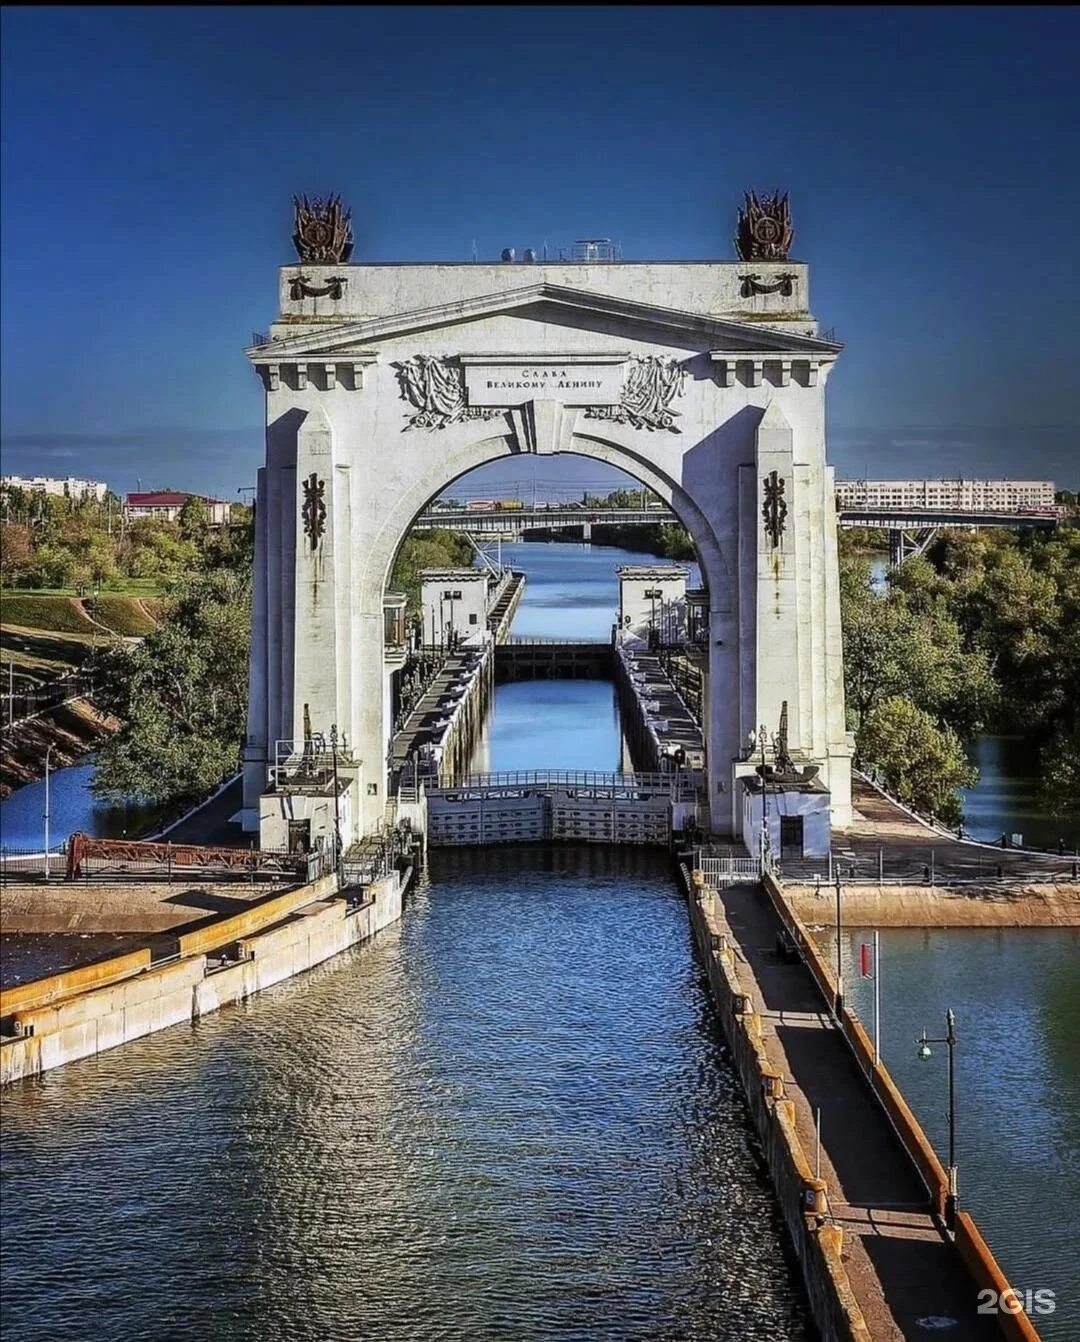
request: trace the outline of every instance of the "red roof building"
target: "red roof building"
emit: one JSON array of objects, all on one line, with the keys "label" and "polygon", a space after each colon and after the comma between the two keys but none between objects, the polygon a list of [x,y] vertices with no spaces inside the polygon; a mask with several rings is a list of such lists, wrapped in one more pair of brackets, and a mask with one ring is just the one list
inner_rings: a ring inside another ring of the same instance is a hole
[{"label": "red roof building", "polygon": [[225,501],[178,491],[159,490],[153,491],[127,493],[124,509],[127,520],[132,521],[147,519],[174,521],[189,498],[198,497],[206,504],[211,526],[225,525],[229,519],[230,504]]}]

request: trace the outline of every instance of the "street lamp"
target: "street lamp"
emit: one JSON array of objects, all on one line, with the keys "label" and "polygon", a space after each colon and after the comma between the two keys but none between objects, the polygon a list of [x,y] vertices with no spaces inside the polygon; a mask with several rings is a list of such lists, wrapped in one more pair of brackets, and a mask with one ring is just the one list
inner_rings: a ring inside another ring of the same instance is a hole
[{"label": "street lamp", "polygon": [[948,1176],[948,1191],[945,1208],[946,1223],[951,1229],[954,1225],[958,1204],[958,1186],[956,1156],[955,1056],[956,1041],[954,1012],[949,1008],[946,1013],[947,1032],[943,1038],[928,1038],[925,1029],[917,1040],[917,1057],[921,1060],[929,1059],[932,1055],[931,1044],[942,1043],[948,1045],[948,1078],[949,1100],[948,1117],[949,1133]]},{"label": "street lamp", "polygon": [[50,876],[50,858],[49,854],[50,840],[50,757],[54,747],[51,743],[46,750],[45,763],[44,829],[44,877],[47,882]]},{"label": "street lamp", "polygon": [[338,734],[336,723],[330,727],[330,738],[332,754],[332,772],[334,795],[335,855],[335,870],[340,873],[340,867],[342,851],[342,841],[340,819],[338,775],[338,756],[337,752]]},{"label": "street lamp", "polygon": [[843,1004],[842,952],[841,881],[839,867],[835,875],[836,909],[836,986],[834,1004],[835,1015],[839,1018]]}]

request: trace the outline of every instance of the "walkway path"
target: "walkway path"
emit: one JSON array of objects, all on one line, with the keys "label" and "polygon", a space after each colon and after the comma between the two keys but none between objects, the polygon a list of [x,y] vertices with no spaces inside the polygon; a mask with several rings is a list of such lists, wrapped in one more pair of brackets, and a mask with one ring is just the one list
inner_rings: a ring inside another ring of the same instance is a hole
[{"label": "walkway path", "polygon": [[761,887],[730,886],[720,896],[735,940],[739,975],[762,1018],[762,1037],[771,1063],[784,1079],[785,1094],[795,1102],[798,1135],[812,1161],[815,1148],[815,1109],[821,1110],[821,1177],[827,1181],[831,1212],[845,1232],[845,1259],[851,1282],[874,1342],[926,1338],[935,1327],[931,1320],[956,1319],[946,1334],[954,1339],[999,1337],[994,1319],[976,1314],[976,1288],[949,1239],[930,1214],[927,1192],[862,1078],[847,1045],[825,1008],[806,965],[782,960],[775,949],[780,922]]},{"label": "walkway path", "polygon": [[[934,879],[994,882],[1000,865],[1003,880],[1013,881],[1036,878],[1070,880],[1076,857],[1008,850],[956,839],[921,823],[864,779],[853,774],[852,789],[855,820],[851,828],[833,833],[833,859],[844,881],[851,879],[876,882],[878,877],[879,850],[884,849],[883,866],[885,880],[923,880],[924,868],[932,868]],[[782,876],[787,881],[827,875],[826,858],[782,861]]]},{"label": "walkway path", "polygon": [[450,715],[449,692],[454,683],[464,675],[466,666],[475,661],[478,651],[474,648],[449,654],[440,672],[436,675],[400,730],[394,734],[392,746],[392,770],[395,779],[406,761],[421,745],[437,743],[441,733],[435,724]]}]

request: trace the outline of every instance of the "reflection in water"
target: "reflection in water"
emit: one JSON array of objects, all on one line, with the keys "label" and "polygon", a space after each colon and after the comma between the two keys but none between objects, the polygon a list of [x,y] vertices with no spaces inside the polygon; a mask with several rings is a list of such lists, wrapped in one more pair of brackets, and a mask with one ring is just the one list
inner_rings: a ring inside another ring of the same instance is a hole
[{"label": "reflection in water", "polygon": [[625,762],[618,702],[614,685],[609,681],[581,680],[555,680],[512,683],[495,687],[493,706],[485,723],[469,772],[479,773],[548,768],[618,772]]},{"label": "reflection in water", "polygon": [[971,754],[981,774],[977,786],[964,792],[965,830],[974,838],[996,843],[1002,833],[1021,834],[1024,845],[1054,849],[1061,840],[1070,851],[1080,847],[1080,824],[1075,820],[1056,819],[1048,815],[1039,800],[1038,754],[1023,737],[982,736],[973,743]]},{"label": "reflection in water", "polygon": [[[55,847],[79,830],[98,837],[124,837],[145,832],[162,813],[162,809],[134,804],[124,807],[109,806],[96,797],[91,788],[94,770],[93,757],[88,755],[81,763],[51,772],[49,788],[50,845]],[[43,779],[18,788],[0,806],[0,842],[6,848],[42,852],[44,844],[45,783]]]},{"label": "reflection in water", "polygon": [[68,1067],[12,1091],[5,1102],[3,1261],[5,1330],[27,1342],[59,1336],[252,1339],[551,1337],[785,1339],[805,1336],[802,1307],[784,1251],[780,1221],[689,942],[685,908],[662,856],[595,849],[440,855],[401,922],[364,947],[231,1010]]},{"label": "reflection in water", "polygon": [[[1080,975],[1077,971],[1080,931],[1073,929],[884,930],[880,932],[882,972],[882,1056],[943,1159],[947,1158],[947,1065],[943,1046],[927,1061],[916,1057],[915,1039],[924,1028],[931,1037],[943,1035],[946,1009],[953,1008],[957,1019],[957,1119],[960,1200],[974,1215],[1016,1289],[1050,1288],[1057,1293],[1057,1312],[1038,1321],[1046,1340],[1080,1337],[1080,1264],[1075,1253],[1076,1209],[1080,1204]],[[872,983],[857,974],[858,945],[871,935],[857,931],[845,938],[845,984],[848,998],[869,1029],[873,1019]],[[821,932],[831,962],[835,946],[834,934]]]},{"label": "reflection in water", "polygon": [[[512,633],[518,636],[573,639],[609,639],[618,613],[618,583],[616,568],[626,564],[668,564],[674,561],[612,547],[586,545],[572,542],[531,543],[524,542],[502,546],[503,563],[528,574],[525,593],[514,619]],[[701,583],[697,564],[688,564],[690,586]]]}]

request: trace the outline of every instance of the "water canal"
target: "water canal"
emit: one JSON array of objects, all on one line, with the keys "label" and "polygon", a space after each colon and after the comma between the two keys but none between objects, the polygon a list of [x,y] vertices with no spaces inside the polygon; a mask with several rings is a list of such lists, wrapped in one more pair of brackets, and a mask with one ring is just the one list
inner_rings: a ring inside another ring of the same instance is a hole
[{"label": "water canal", "polygon": [[690,945],[685,908],[662,854],[568,849],[437,856],[402,920],[376,941],[238,1007],[54,1072],[4,1097],[3,1334],[27,1342],[63,1337],[252,1339],[582,1338],[795,1339],[806,1336],[805,1314],[777,1209]]},{"label": "water canal", "polygon": [[[684,907],[662,855],[572,848],[437,854],[402,922],[366,946],[236,1008],[57,1071],[4,1097],[3,1328],[26,1340],[83,1332],[90,1317],[98,1338],[611,1337],[802,1338],[807,1320],[775,1206],[691,950]],[[1079,1196],[1080,1087],[1075,933],[904,933],[885,933],[885,1055],[940,1149],[944,1148],[944,1059],[915,1063],[913,1037],[952,1004],[961,1019],[961,1191],[1019,1286],[1058,1290],[1060,1312],[1039,1322],[1047,1339],[1075,1337],[1079,1288],[1066,1231]],[[589,681],[500,685],[483,746],[483,767],[619,767],[623,747],[612,686]],[[504,557],[531,575],[514,631],[544,638],[566,630],[603,638],[615,615],[614,565],[649,557],[569,544],[504,547]],[[570,560],[576,589],[570,606],[558,571]],[[852,989],[867,1020],[863,983]]]}]

